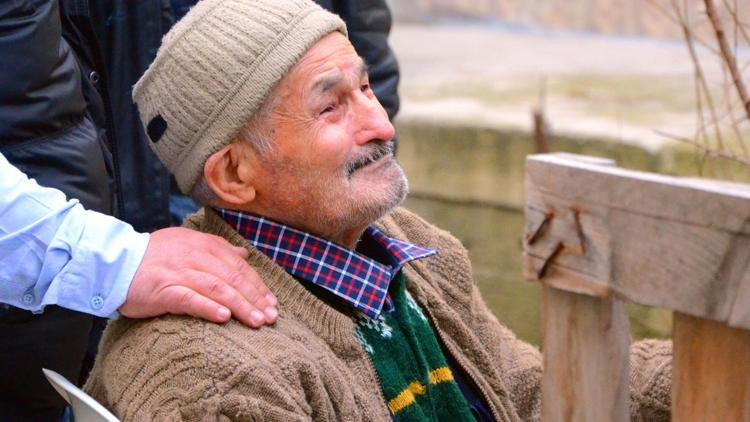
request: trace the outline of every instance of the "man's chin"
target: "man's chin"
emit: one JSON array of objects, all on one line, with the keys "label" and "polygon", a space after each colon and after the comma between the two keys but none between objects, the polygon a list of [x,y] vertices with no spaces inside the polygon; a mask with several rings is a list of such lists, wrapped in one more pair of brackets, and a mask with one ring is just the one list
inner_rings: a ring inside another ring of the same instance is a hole
[{"label": "man's chin", "polygon": [[409,189],[408,180],[399,165],[394,162],[396,172],[386,187],[383,195],[379,215],[374,219],[378,219],[403,203],[408,195]]}]

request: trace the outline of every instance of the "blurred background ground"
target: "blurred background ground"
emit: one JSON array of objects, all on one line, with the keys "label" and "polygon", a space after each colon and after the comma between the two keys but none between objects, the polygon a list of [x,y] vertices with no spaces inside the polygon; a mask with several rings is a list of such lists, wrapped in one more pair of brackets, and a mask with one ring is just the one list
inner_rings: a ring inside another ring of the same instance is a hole
[{"label": "blurred background ground", "polygon": [[[402,71],[400,90],[402,106],[397,122],[399,137],[399,156],[413,188],[407,206],[459,237],[468,248],[474,262],[476,281],[497,317],[530,343],[541,344],[539,287],[522,281],[520,277],[524,156],[534,152],[531,110],[541,106],[548,122],[551,149],[610,157],[623,167],[679,175],[695,175],[750,182],[750,169],[727,160],[707,160],[692,147],[660,134],[691,138],[697,127],[694,67],[677,25],[669,21],[652,2],[640,0],[597,0],[477,1],[443,0],[391,1],[395,22],[391,37]],[[667,312],[635,307],[630,310],[634,338],[670,336],[671,318]],[[719,97],[727,80],[709,48],[697,48],[710,87]],[[729,149],[742,150],[735,133],[727,133],[723,140]],[[750,59],[748,47],[738,46],[740,62]],[[711,35],[699,21],[695,33]],[[750,4],[737,10],[750,15]],[[750,134],[750,127],[740,126],[742,134]]]}]

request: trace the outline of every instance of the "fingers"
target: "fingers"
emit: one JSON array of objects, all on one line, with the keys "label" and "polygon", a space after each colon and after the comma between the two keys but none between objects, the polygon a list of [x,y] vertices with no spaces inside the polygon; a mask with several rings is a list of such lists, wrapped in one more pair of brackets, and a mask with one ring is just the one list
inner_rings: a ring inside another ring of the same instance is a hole
[{"label": "fingers", "polygon": [[194,275],[199,284],[190,287],[211,299],[229,308],[238,319],[245,321],[253,311],[259,311],[267,323],[275,322],[278,312],[276,308],[277,300],[258,275],[237,252],[227,249],[215,255],[198,252],[185,259],[194,261],[186,266],[204,274],[202,276]]},{"label": "fingers", "polygon": [[191,231],[191,235],[196,237],[204,246],[202,250],[217,256],[225,255],[231,253],[241,256],[243,259],[248,257],[249,253],[245,248],[233,245],[223,238],[218,236],[195,231]]},{"label": "fingers", "polygon": [[[204,297],[229,309],[236,318],[247,325],[254,327],[274,323],[278,314],[275,308],[267,305],[265,300],[258,291],[251,286],[250,288],[245,287],[248,291],[247,296],[243,295],[229,283],[227,278],[222,278],[210,273],[190,270],[185,272],[185,286],[189,286],[196,294]],[[245,284],[243,279],[235,284]]]},{"label": "fingers", "polygon": [[[206,297],[186,287],[178,285],[174,285],[169,287],[162,292],[164,302],[168,304],[167,311],[174,314],[185,314],[217,323],[222,323],[228,321],[232,315],[229,309]],[[257,328],[263,325],[262,321],[250,326]]]},{"label": "fingers", "polygon": [[259,318],[257,312],[261,313],[265,322],[270,324],[275,322],[278,314],[276,307],[278,301],[255,271],[246,262],[249,253],[245,248],[234,246],[224,239],[217,236],[191,231],[190,233],[201,247],[195,248],[188,258],[193,262],[185,263],[185,268],[192,268],[203,272],[210,276],[220,280],[236,291],[239,296],[225,289],[217,289],[218,283],[208,287],[205,283],[194,289],[209,298],[229,308],[234,316],[241,321],[253,326]]},{"label": "fingers", "polygon": [[248,258],[249,256],[249,252],[246,248],[234,246],[232,246],[232,249],[244,260]]},{"label": "fingers", "polygon": [[267,311],[273,311],[274,315],[271,319],[275,319],[275,309],[278,301],[254,269],[248,265],[244,258],[236,257],[227,257],[227,262],[225,278],[226,282],[238,291],[244,297],[258,308]]}]

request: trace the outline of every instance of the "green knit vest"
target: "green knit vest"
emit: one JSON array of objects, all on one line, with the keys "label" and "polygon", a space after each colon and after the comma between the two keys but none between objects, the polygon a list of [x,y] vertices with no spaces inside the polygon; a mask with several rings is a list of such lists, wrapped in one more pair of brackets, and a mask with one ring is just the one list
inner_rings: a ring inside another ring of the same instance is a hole
[{"label": "green knit vest", "polygon": [[399,273],[391,284],[389,291],[394,307],[389,310],[384,310],[377,319],[371,319],[361,314],[355,317],[355,335],[371,359],[379,378],[386,403],[396,421],[474,421],[468,404],[453,377],[434,331],[421,309],[406,289],[403,275]]}]

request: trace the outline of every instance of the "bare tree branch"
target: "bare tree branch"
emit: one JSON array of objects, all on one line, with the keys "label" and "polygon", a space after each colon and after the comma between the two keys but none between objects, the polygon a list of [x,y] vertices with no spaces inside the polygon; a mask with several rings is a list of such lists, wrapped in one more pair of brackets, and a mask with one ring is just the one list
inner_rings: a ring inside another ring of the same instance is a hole
[{"label": "bare tree branch", "polygon": [[735,27],[735,31],[739,32],[747,44],[750,45],[750,35],[747,30],[750,26],[746,23],[742,22],[739,16],[737,11],[738,9],[737,0],[735,0],[734,7],[731,7],[728,2],[728,0],[724,0],[724,4],[726,8],[729,12],[734,22]]},{"label": "bare tree branch", "polygon": [[[748,0],[702,0],[705,10],[700,10],[696,20],[695,12],[689,9],[695,0],[647,0],[648,4],[680,28],[694,68],[696,116],[695,131],[692,136],[678,136],[657,131],[661,135],[693,146],[697,149],[696,161],[700,175],[707,158],[718,158],[729,159],[750,167],[750,147],[745,142],[750,126],[750,106],[745,80],[741,79],[750,66],[750,62],[740,63],[738,59],[741,44],[750,46],[750,24],[741,20],[739,9]],[[717,81],[713,74],[704,72],[704,62],[709,57],[698,51],[701,46],[714,54],[721,69],[722,81]],[[696,35],[697,29],[705,27],[714,35],[709,42]],[[738,142],[730,144],[724,143],[724,134],[729,134]],[[720,166],[715,170],[720,171],[724,169]],[[718,83],[718,91],[713,84]]]},{"label": "bare tree branch", "polygon": [[[697,84],[702,88],[699,91],[699,98],[701,91],[706,101],[711,117],[713,123],[718,122],[717,114],[712,95],[707,83],[705,75],[702,69],[701,63],[695,48],[693,41],[694,37],[689,22],[687,1],[685,0],[681,9],[677,0],[670,0],[676,13],[680,18],[680,23],[689,53],[694,65],[694,70]],[[723,149],[723,139],[720,130],[716,124],[713,124],[714,132],[720,149]],[[708,138],[705,137],[706,146],[708,147]],[[703,113],[699,112],[700,118],[703,119]]]},{"label": "bare tree branch", "polygon": [[[648,4],[652,6],[658,11],[665,17],[677,26],[682,27],[683,23],[680,16],[676,16],[669,12],[665,7],[658,3],[658,0],[646,0]],[[714,46],[694,33],[692,33],[692,37],[694,41],[702,47],[714,54],[720,56],[721,52]]]},{"label": "bare tree branch", "polygon": [[670,139],[694,146],[706,155],[716,158],[721,158],[731,160],[737,162],[746,166],[750,166],[750,159],[739,157],[734,154],[725,151],[709,148],[703,145],[697,143],[693,140],[680,136],[657,130],[656,129],[655,133]]},{"label": "bare tree branch", "polygon": [[703,0],[706,7],[706,12],[714,29],[719,47],[722,53],[723,62],[727,67],[732,77],[737,93],[743,104],[748,119],[750,119],[750,99],[738,68],[736,59],[727,42],[723,27],[719,19],[713,0]]}]

